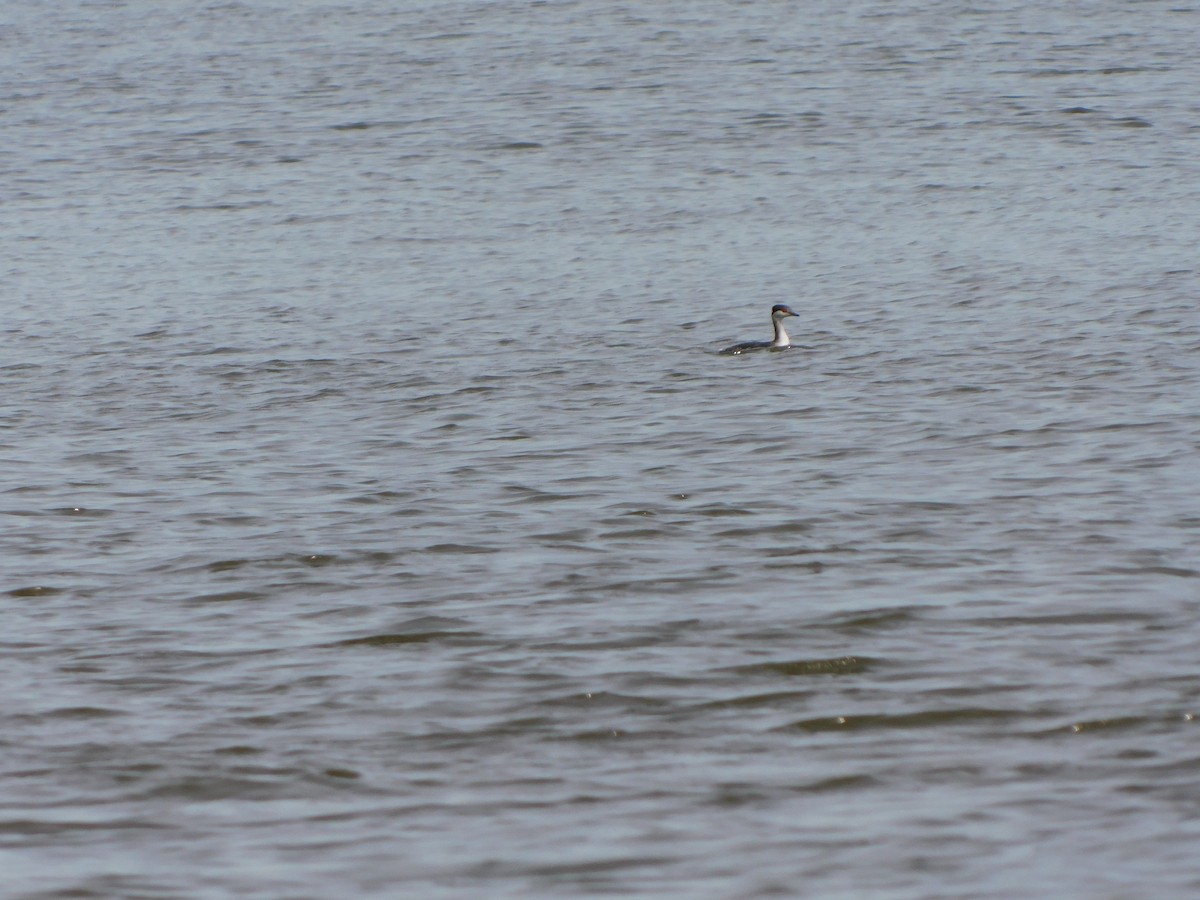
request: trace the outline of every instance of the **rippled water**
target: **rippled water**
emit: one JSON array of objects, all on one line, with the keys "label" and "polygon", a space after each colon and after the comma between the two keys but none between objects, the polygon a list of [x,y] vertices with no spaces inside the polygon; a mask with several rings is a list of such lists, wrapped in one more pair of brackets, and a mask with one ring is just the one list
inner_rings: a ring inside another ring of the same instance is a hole
[{"label": "rippled water", "polygon": [[[5,6],[2,427],[3,762],[0,879],[12,897],[501,897],[623,895],[698,897],[1192,897],[1200,890],[1199,678],[1197,202],[1200,198],[1197,8],[1186,4],[1047,5],[699,3],[40,3]],[[793,350],[725,358],[714,351],[736,339],[767,338],[772,303],[796,308]]]}]

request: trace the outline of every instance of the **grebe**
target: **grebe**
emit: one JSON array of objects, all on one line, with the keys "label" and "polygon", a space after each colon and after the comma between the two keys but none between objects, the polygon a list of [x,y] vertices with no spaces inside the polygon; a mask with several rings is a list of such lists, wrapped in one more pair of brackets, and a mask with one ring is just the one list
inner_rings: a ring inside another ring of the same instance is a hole
[{"label": "grebe", "polygon": [[790,339],[783,327],[783,318],[798,315],[786,305],[774,305],[771,311],[771,318],[774,330],[774,339],[770,341],[752,341],[735,344],[720,350],[721,354],[740,354],[747,351],[763,349],[788,349],[791,345]]}]

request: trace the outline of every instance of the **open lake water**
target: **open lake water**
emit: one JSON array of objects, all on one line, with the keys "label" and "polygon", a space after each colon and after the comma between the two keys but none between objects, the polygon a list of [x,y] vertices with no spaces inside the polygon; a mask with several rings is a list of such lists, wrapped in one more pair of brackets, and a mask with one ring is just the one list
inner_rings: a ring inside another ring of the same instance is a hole
[{"label": "open lake water", "polygon": [[[0,893],[19,898],[669,897],[690,898],[1179,898],[1200,896],[1200,241],[1200,7],[1192,2],[593,2],[39,2],[11,0],[0,15],[3,63],[0,565]],[[725,343],[770,337],[769,307],[792,304],[793,350],[721,357]]]}]

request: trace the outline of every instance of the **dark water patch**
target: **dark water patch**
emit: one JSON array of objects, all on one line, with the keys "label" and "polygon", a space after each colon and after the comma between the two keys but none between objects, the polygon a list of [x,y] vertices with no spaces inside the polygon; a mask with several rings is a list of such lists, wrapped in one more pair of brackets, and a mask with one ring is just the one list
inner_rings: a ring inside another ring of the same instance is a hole
[{"label": "dark water patch", "polygon": [[805,732],[912,730],[950,727],[983,723],[1001,723],[1020,720],[1030,715],[1022,711],[1012,710],[968,707],[964,708],[925,711],[901,714],[871,714],[823,717],[803,720],[787,725],[782,730],[800,730]]},{"label": "dark water patch", "polygon": [[[0,511],[0,514],[17,517],[33,517],[51,515],[63,515],[64,511],[60,509],[47,510],[40,508],[34,508],[28,509],[21,508],[17,509],[8,509]],[[30,486],[24,488],[12,489],[5,493],[42,493],[49,489],[42,486]]]},{"label": "dark water patch", "polygon": [[689,508],[688,513],[692,515],[715,518],[745,516],[754,515],[755,510],[724,503],[710,504]]},{"label": "dark water patch", "polygon": [[1100,74],[1106,75],[1137,74],[1149,72],[1161,72],[1170,70],[1160,67],[1133,66],[1111,66],[1099,69]]},{"label": "dark water patch", "polygon": [[683,530],[678,527],[666,524],[657,527],[635,528],[621,529],[603,532],[598,535],[600,539],[608,541],[628,541],[637,542],[658,539],[680,534]]},{"label": "dark water patch", "polygon": [[24,587],[11,589],[5,592],[9,596],[21,598],[29,598],[47,596],[51,596],[63,593],[64,589],[48,586],[38,585]]},{"label": "dark water patch", "polygon": [[588,498],[594,495],[575,493],[560,493],[522,485],[506,485],[503,490],[511,497],[514,502],[538,504],[563,502]]},{"label": "dark water patch", "polygon": [[439,554],[462,555],[475,555],[499,553],[500,549],[496,547],[473,544],[464,544],[447,542],[430,545],[424,548],[424,552]]},{"label": "dark water patch", "polygon": [[918,621],[931,608],[927,607],[899,607],[836,613],[823,620],[812,623],[807,627],[831,630],[846,634],[858,635],[904,627]]},{"label": "dark water patch", "polygon": [[631,870],[644,869],[656,869],[679,861],[671,856],[648,855],[610,855],[565,862],[526,864],[513,861],[493,861],[483,864],[476,874],[481,877],[524,878],[534,878],[561,885],[563,889],[586,887],[601,888],[608,883],[607,879],[596,880],[598,876],[613,875]]},{"label": "dark water patch", "polygon": [[246,201],[239,203],[232,202],[208,204],[183,204],[173,208],[178,212],[202,212],[206,211],[229,212],[243,211],[274,206],[274,202],[266,199],[261,201]]},{"label": "dark water patch", "polygon": [[874,789],[880,786],[881,781],[871,775],[857,775],[832,776],[798,784],[761,784],[742,782],[733,782],[716,786],[705,803],[709,805],[720,807],[775,806],[797,795],[832,794]]},{"label": "dark water patch", "polygon": [[456,619],[437,616],[422,616],[399,625],[390,631],[336,642],[327,646],[360,646],[385,647],[439,641],[474,639],[481,637],[478,632],[465,628],[466,623]]},{"label": "dark water patch", "polygon": [[704,802],[710,806],[735,809],[742,807],[778,803],[780,791],[771,786],[739,782],[719,785],[714,788]]},{"label": "dark water patch", "polygon": [[1076,68],[1067,68],[1053,67],[1038,70],[1034,70],[1027,73],[1030,77],[1039,78],[1055,78],[1077,76],[1091,73],[1091,70]]},{"label": "dark water patch", "polygon": [[827,564],[818,560],[810,560],[808,561],[790,561],[768,562],[763,565],[764,570],[804,571],[813,574],[820,574],[826,571]]},{"label": "dark water patch", "polygon": [[386,633],[339,641],[334,646],[349,647],[353,646],[388,647],[428,643],[432,641],[442,641],[461,636],[461,632],[434,631],[424,632]]},{"label": "dark water patch", "polygon": [[832,555],[862,552],[856,549],[844,547],[777,547],[760,550],[760,554],[768,558],[791,557],[801,557],[817,555]]},{"label": "dark water patch", "polygon": [[[793,118],[790,114],[779,113],[763,112],[743,117],[743,121],[751,125],[766,127],[783,127],[793,124]],[[820,113],[811,113],[807,118],[820,118]]]},{"label": "dark water patch", "polygon": [[188,564],[183,560],[169,560],[154,570],[177,572],[202,571],[218,574],[252,568],[267,570],[294,570],[299,567],[308,568],[366,565],[374,566],[386,564],[395,560],[398,554],[389,551],[370,551],[341,554],[321,553],[291,554],[255,559],[237,557],[207,561],[197,564]]},{"label": "dark water patch", "polygon": [[848,675],[863,674],[876,666],[880,660],[859,656],[844,656],[844,657],[771,662],[735,667],[728,670],[744,675],[776,675],[788,677],[804,677],[834,675]]},{"label": "dark water patch", "polygon": [[243,346],[231,345],[219,345],[217,346],[206,346],[194,349],[179,350],[178,355],[185,358],[190,357],[231,356],[245,354],[251,352],[251,348]]},{"label": "dark water patch", "polygon": [[806,702],[814,696],[814,691],[798,691],[792,690],[761,693],[736,697],[725,698],[704,703],[701,707],[724,708],[750,708],[786,706],[796,703]]},{"label": "dark water patch", "polygon": [[664,510],[660,510],[647,508],[633,509],[627,509],[622,506],[618,506],[609,508],[622,510],[621,511],[600,521],[605,524],[615,524],[617,525],[628,524],[623,522],[624,519],[632,517],[639,518],[649,518],[656,517],[663,514]]},{"label": "dark water patch", "polygon": [[1076,734],[1096,732],[1103,732],[1122,731],[1143,728],[1155,720],[1145,716],[1123,716],[1075,722],[1063,730]]},{"label": "dark water patch", "polygon": [[113,510],[101,509],[96,509],[81,507],[64,507],[48,510],[47,513],[51,515],[79,518],[103,518],[113,514]]},{"label": "dark water patch", "polygon": [[557,741],[579,743],[583,744],[606,743],[622,739],[641,736],[650,737],[649,735],[640,735],[618,727],[599,727],[564,733],[554,734],[553,739]]},{"label": "dark water patch", "polygon": [[168,779],[133,795],[144,801],[163,800],[175,802],[210,802],[233,801],[239,802],[254,801],[264,802],[300,798],[311,782],[300,777],[303,773],[298,769],[277,768],[260,770],[242,775],[235,773],[221,773],[188,775]]},{"label": "dark water patch", "polygon": [[[160,830],[164,827],[162,821],[133,818],[118,818],[114,817],[99,821],[92,821],[61,819],[0,818],[0,835],[12,838],[39,837],[54,837],[64,840],[71,840],[73,835],[80,836],[92,832],[110,829],[117,831]],[[78,892],[70,891],[43,895],[48,898],[96,897],[112,896],[106,893],[96,893],[85,889]],[[136,897],[157,895],[149,894],[131,893],[123,896]],[[22,896],[34,897],[39,895],[22,892]]]},{"label": "dark water patch", "polygon": [[669,640],[670,635],[655,631],[645,633],[637,633],[626,636],[600,640],[552,641],[536,645],[535,649],[539,652],[597,652],[625,650],[660,646]]},{"label": "dark water patch", "polygon": [[622,580],[598,584],[592,590],[597,593],[642,594],[651,596],[657,593],[672,595],[689,594],[709,587],[718,581],[733,577],[733,573],[723,569],[710,569],[703,574],[695,575],[654,577],[650,578]]},{"label": "dark water patch", "polygon": [[870,775],[856,775],[834,776],[821,779],[798,786],[791,790],[804,794],[825,794],[878,788],[881,784],[880,779]]},{"label": "dark water patch", "polygon": [[251,601],[261,601],[267,599],[269,595],[261,591],[241,590],[232,590],[234,591],[219,592],[197,595],[188,598],[189,602],[202,603],[233,603]]},{"label": "dark water patch", "polygon": [[1137,567],[1108,567],[1102,570],[1110,574],[1165,576],[1177,578],[1189,578],[1200,577],[1200,571],[1189,568],[1162,566],[1141,566]]},{"label": "dark water patch", "polygon": [[1122,626],[1133,624],[1148,626],[1158,621],[1160,617],[1154,613],[1117,610],[1104,610],[1073,613],[1051,613],[1032,615],[1004,615],[967,620],[963,623],[991,628],[1033,627],[1037,629],[1081,626],[1100,627],[1113,625]]},{"label": "dark water patch", "polygon": [[106,708],[87,706],[65,707],[46,711],[38,714],[46,718],[90,720],[114,718],[128,714],[124,711]]},{"label": "dark water patch", "polygon": [[[1191,729],[1200,724],[1200,718],[1197,714],[1188,712],[1158,714],[1113,716],[1075,721],[1030,733],[1030,736],[1040,738],[1060,738],[1065,735],[1092,735],[1101,736],[1134,732],[1144,732],[1155,735],[1184,728]],[[1152,748],[1144,748],[1151,757],[1155,756]],[[1146,758],[1145,754],[1134,751],[1136,755]],[[1127,754],[1132,751],[1122,751]]]},{"label": "dark water patch", "polygon": [[[393,505],[398,502],[416,500],[419,496],[417,492],[409,491],[384,490],[347,497],[347,502],[366,505],[382,504]],[[407,442],[390,443],[386,444],[394,449],[399,449],[410,446]]]},{"label": "dark water patch", "polygon": [[228,514],[226,515],[200,515],[195,518],[195,522],[202,525],[219,528],[228,527],[237,528],[257,526],[267,526],[275,524],[264,518],[249,514]]},{"label": "dark water patch", "polygon": [[783,535],[806,534],[814,529],[815,523],[803,521],[793,521],[789,522],[778,522],[752,527],[742,527],[725,529],[715,532],[716,536],[726,538],[734,538],[757,537],[772,535]]},{"label": "dark water patch", "polygon": [[567,545],[581,549],[588,549],[581,545],[593,536],[592,530],[587,528],[566,528],[556,531],[537,533],[529,535],[530,539],[554,544]]},{"label": "dark water patch", "polygon": [[659,698],[635,695],[625,695],[607,691],[574,693],[563,696],[547,698],[536,703],[538,707],[559,708],[588,711],[614,710],[632,712],[654,713],[672,708],[675,704]]}]

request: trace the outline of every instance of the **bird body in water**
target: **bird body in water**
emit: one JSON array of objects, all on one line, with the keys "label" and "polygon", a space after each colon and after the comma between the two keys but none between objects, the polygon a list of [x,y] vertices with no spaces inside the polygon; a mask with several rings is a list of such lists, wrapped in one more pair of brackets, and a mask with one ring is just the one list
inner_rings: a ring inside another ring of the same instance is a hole
[{"label": "bird body in water", "polygon": [[791,344],[790,339],[783,326],[783,318],[798,315],[786,305],[775,305],[771,311],[771,319],[774,330],[774,338],[770,341],[752,341],[735,344],[720,350],[721,354],[739,354],[749,351],[764,349],[776,350],[789,348]]}]

